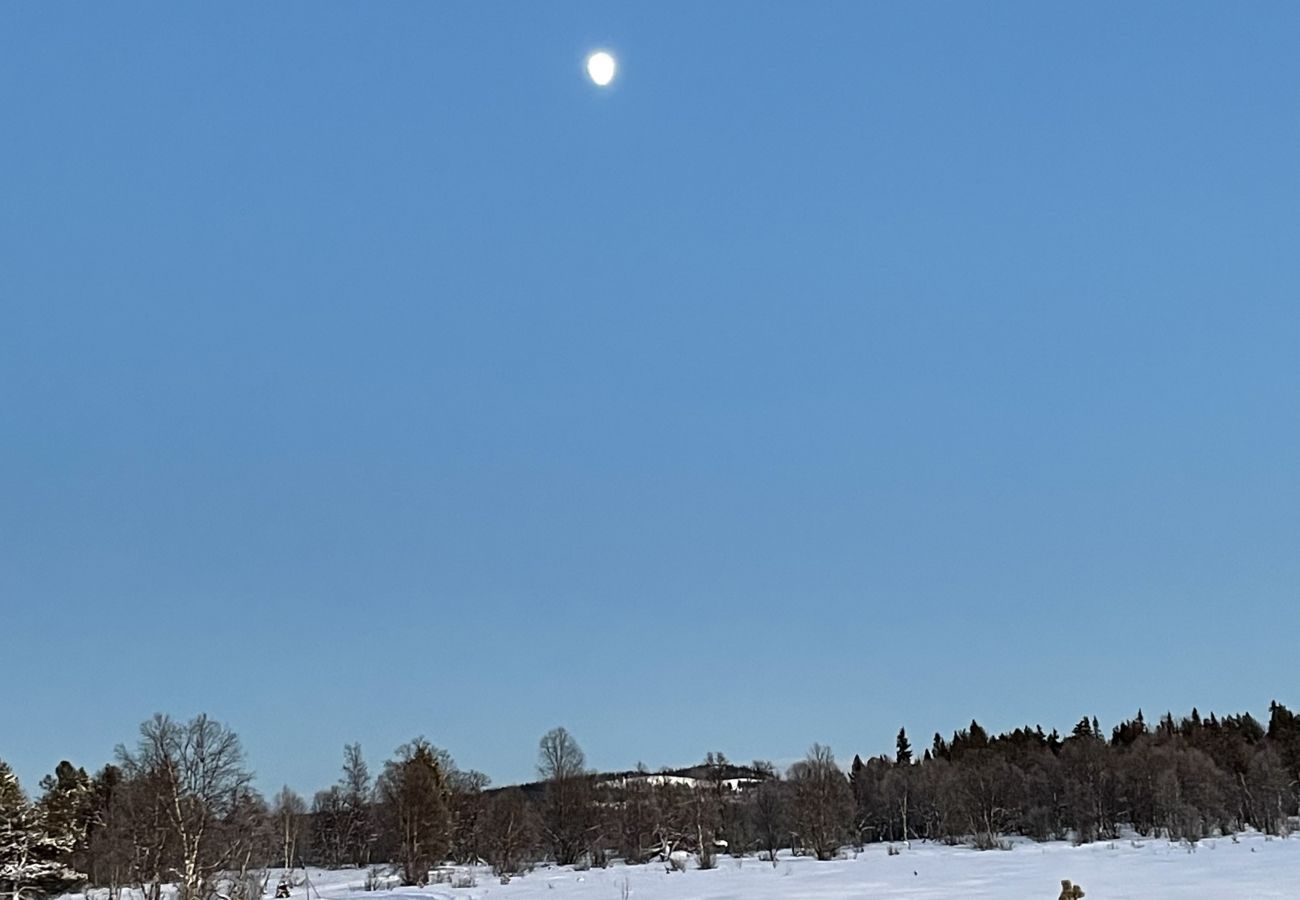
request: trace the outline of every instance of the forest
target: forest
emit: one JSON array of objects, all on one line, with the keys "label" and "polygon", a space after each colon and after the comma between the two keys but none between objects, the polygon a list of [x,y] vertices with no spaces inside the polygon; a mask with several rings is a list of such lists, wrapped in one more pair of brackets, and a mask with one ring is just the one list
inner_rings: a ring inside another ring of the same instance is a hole
[{"label": "forest", "polygon": [[1283,836],[1295,825],[1300,788],[1300,717],[1275,701],[1264,725],[1252,715],[1161,717],[1153,724],[1140,713],[1105,734],[1095,718],[1082,717],[1067,736],[1030,726],[992,735],[975,721],[917,752],[903,728],[892,752],[842,764],[820,743],[783,772],[764,760],[740,765],[717,752],[684,769],[592,772],[576,739],[561,727],[542,735],[538,746],[536,782],[495,788],[481,772],[460,768],[448,753],[421,737],[402,745],[373,772],[357,743],[344,746],[340,779],[306,800],[287,786],[268,799],[257,791],[239,736],[229,727],[202,714],[185,722],[160,714],[141,724],[135,743],[119,745],[113,761],[92,772],[62,761],[29,798],[10,767],[0,760],[0,894],[32,900],[90,887],[112,900],[128,889],[146,900],[256,900],[269,892],[270,871],[306,866],[363,868],[369,885],[424,885],[444,863],[483,863],[504,879],[546,863],[582,867],[660,862],[672,867],[712,868],[721,854],[774,860],[780,850],[827,860],[870,842],[939,841],[990,850],[1009,848],[1008,836],[1087,843],[1132,833],[1188,843],[1250,829]]}]

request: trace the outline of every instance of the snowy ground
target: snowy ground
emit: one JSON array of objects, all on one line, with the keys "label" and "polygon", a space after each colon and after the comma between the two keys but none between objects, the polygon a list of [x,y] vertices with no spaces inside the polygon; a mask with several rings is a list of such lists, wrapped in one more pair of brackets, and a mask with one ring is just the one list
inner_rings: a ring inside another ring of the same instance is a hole
[{"label": "snowy ground", "polygon": [[872,845],[856,857],[824,863],[805,858],[779,858],[776,866],[751,858],[737,860],[722,856],[716,870],[667,873],[663,864],[578,871],[568,868],[541,868],[503,885],[486,870],[457,869],[456,877],[477,882],[468,888],[436,884],[423,889],[403,888],[368,893],[363,891],[364,872],[311,870],[313,890],[309,898],[304,885],[294,888],[293,900],[353,900],[679,900],[846,900],[850,898],[898,898],[902,900],[984,900],[1057,900],[1061,879],[1068,878],[1084,887],[1088,900],[1191,900],[1266,900],[1270,898],[1300,898],[1300,836],[1286,840],[1245,834],[1234,843],[1230,838],[1206,840],[1194,849],[1164,840],[1127,840],[1076,847],[1066,844],[1017,842],[1011,851],[980,851],[918,842],[891,857],[883,845]]}]

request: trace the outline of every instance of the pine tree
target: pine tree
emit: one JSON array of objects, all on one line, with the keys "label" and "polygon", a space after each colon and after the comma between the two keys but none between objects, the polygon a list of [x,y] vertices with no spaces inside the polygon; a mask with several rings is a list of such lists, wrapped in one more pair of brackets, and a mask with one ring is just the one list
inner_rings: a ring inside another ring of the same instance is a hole
[{"label": "pine tree", "polygon": [[0,760],[0,892],[16,900],[27,900],[61,894],[76,887],[85,877],[69,867],[65,862],[73,847],[73,840],[65,836],[53,836],[47,831],[44,810],[29,803],[22,791],[16,776],[6,763]]}]

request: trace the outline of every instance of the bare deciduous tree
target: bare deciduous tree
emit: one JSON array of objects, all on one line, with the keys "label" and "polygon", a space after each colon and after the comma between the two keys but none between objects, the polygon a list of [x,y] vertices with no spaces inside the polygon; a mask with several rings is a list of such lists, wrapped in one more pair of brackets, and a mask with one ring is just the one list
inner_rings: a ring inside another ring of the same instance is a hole
[{"label": "bare deciduous tree", "polygon": [[459,862],[474,863],[485,856],[484,840],[485,836],[484,812],[487,805],[483,793],[490,783],[490,779],[484,773],[474,770],[451,772],[449,783],[452,819],[452,857]]},{"label": "bare deciduous tree", "polygon": [[1006,828],[1012,810],[1019,806],[1015,798],[1020,782],[1017,770],[1000,757],[987,750],[970,750],[964,755],[955,784],[959,801],[966,814],[975,847],[979,849],[993,849],[1000,846],[1001,835]]},{"label": "bare deciduous tree", "polygon": [[512,875],[523,871],[533,858],[538,841],[539,827],[535,811],[518,788],[511,788],[494,794],[486,804],[485,817],[485,842],[486,860],[498,875]]},{"label": "bare deciduous tree", "polygon": [[159,900],[162,885],[167,879],[167,868],[173,844],[162,799],[163,794],[160,775],[138,772],[129,775],[114,767],[119,779],[109,796],[103,828],[96,837],[96,850],[109,874],[109,886],[114,889],[130,883],[145,900]]},{"label": "bare deciduous tree", "polygon": [[586,775],[585,755],[576,741],[563,727],[557,727],[546,733],[539,741],[539,752],[538,773],[543,780],[553,782]]},{"label": "bare deciduous tree", "polygon": [[777,852],[782,845],[788,832],[787,799],[787,785],[780,781],[774,768],[769,765],[765,770],[756,764],[756,768],[769,776],[754,790],[752,802],[752,821],[759,848],[767,852],[774,867],[777,861]]},{"label": "bare deciduous tree", "polygon": [[563,727],[556,727],[540,739],[538,770],[540,776],[546,783],[544,826],[556,862],[563,865],[575,862],[586,848],[591,808],[589,779],[586,767],[585,756],[575,740]]},{"label": "bare deciduous tree", "polygon": [[[135,751],[119,745],[117,753],[122,772],[147,794],[136,798],[144,817],[160,819],[162,841],[175,851],[179,900],[199,900],[205,896],[213,876],[237,861],[248,839],[228,828],[223,840],[214,839],[223,822],[228,822],[249,790],[251,775],[244,767],[244,756],[238,736],[224,725],[202,714],[183,724],[160,713],[140,726],[140,737]],[[150,856],[156,851],[160,836],[147,838],[143,850]]]},{"label": "bare deciduous tree", "polygon": [[342,813],[340,824],[342,831],[342,842],[353,865],[363,867],[370,863],[371,852],[376,839],[373,812],[374,792],[368,767],[359,743],[353,743],[344,746],[343,776],[339,784]]},{"label": "bare deciduous tree", "polygon": [[315,793],[312,805],[312,827],[311,832],[313,855],[327,867],[336,868],[344,864],[347,848],[344,824],[345,809],[341,790],[336,785]]},{"label": "bare deciduous tree", "polygon": [[610,830],[619,835],[618,849],[627,864],[639,864],[647,861],[656,849],[655,844],[656,833],[661,824],[663,814],[657,790],[643,778],[634,778],[624,785],[618,803],[612,807],[618,819]]},{"label": "bare deciduous tree", "polygon": [[830,748],[814,743],[805,759],[795,763],[788,773],[794,796],[794,812],[795,826],[805,846],[813,851],[819,860],[833,859],[847,836],[852,816],[853,802],[847,779],[836,763]]},{"label": "bare deciduous tree", "polygon": [[307,811],[304,799],[286,785],[276,796],[272,813],[281,850],[282,865],[287,870],[295,868],[300,858],[303,827]]}]

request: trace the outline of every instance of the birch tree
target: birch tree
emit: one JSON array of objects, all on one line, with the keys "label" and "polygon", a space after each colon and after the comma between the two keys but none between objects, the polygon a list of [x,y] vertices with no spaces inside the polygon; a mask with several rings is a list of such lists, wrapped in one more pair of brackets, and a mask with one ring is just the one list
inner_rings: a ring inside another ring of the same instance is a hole
[{"label": "birch tree", "polygon": [[276,796],[272,812],[272,817],[275,823],[277,838],[280,847],[283,868],[290,871],[300,862],[303,826],[306,819],[307,809],[303,798],[286,785]]},{"label": "birch tree", "polygon": [[125,776],[151,785],[162,826],[176,854],[175,878],[179,889],[178,900],[201,900],[211,886],[213,876],[240,861],[247,838],[240,836],[241,829],[222,829],[245,804],[250,790],[251,774],[244,768],[244,755],[238,736],[224,725],[202,714],[183,724],[159,713],[141,725],[139,740],[135,751],[119,745],[116,753]]}]

